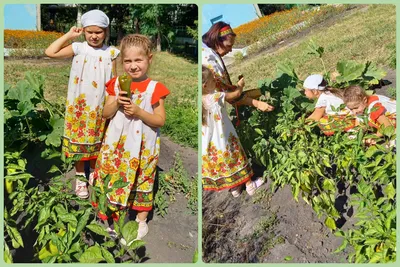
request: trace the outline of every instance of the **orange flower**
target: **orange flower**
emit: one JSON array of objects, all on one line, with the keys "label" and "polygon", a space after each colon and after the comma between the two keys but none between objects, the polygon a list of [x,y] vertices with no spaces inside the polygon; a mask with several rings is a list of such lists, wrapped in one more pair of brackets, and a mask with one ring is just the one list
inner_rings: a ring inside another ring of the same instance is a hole
[{"label": "orange flower", "polygon": [[103,164],[102,169],[103,167],[103,172],[106,174],[111,174],[116,173],[119,171],[114,167],[116,166],[111,165],[110,162],[105,162],[107,163]]},{"label": "orange flower", "polygon": [[92,83],[93,87],[97,88],[97,83],[94,81],[92,81]]},{"label": "orange flower", "polygon": [[130,168],[134,169],[132,170],[137,170],[137,169],[139,165],[139,160],[136,158],[132,158],[134,159],[130,160]]},{"label": "orange flower", "polygon": [[90,119],[95,120],[97,117],[97,113],[95,111],[91,111],[89,114]]},{"label": "orange flower", "polygon": [[[283,32],[288,30],[298,23],[305,22],[320,16],[324,16],[325,11],[325,7],[321,7],[321,9],[307,12],[302,12],[296,7],[291,9],[278,12],[265,16],[242,25],[241,25],[233,30],[236,34],[236,44],[248,45],[260,40],[270,39],[271,37],[275,38],[279,38],[283,36],[277,36],[278,32]],[[339,8],[337,12],[340,12]]]}]

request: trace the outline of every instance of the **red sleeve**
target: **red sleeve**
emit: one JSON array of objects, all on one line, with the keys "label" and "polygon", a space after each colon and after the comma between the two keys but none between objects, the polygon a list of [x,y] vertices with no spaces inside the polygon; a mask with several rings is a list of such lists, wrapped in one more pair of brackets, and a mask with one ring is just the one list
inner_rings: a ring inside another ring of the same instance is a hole
[{"label": "red sleeve", "polygon": [[153,105],[157,103],[162,98],[170,94],[170,92],[166,87],[164,84],[157,82],[156,87],[155,86],[154,92],[152,96],[151,104]]},{"label": "red sleeve", "polygon": [[382,103],[377,103],[372,107],[371,111],[370,116],[369,114],[371,120],[375,122],[376,122],[379,117],[384,114],[385,114],[386,110]]},{"label": "red sleeve", "polygon": [[114,96],[116,95],[115,90],[115,85],[117,77],[115,77],[113,78],[106,83],[106,91],[108,94],[109,95]]}]

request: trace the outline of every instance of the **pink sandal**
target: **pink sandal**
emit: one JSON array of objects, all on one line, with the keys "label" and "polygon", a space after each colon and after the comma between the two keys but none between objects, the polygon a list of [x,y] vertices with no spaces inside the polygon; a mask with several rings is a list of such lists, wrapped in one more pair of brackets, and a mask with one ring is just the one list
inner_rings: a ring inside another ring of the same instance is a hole
[{"label": "pink sandal", "polygon": [[89,182],[89,185],[93,186],[94,182],[94,169],[90,169],[89,179],[88,184]]},{"label": "pink sandal", "polygon": [[262,177],[260,177],[253,181],[252,182],[251,180],[249,185],[246,185],[246,190],[248,194],[248,195],[253,196],[259,187],[263,184],[264,184],[264,181]]},{"label": "pink sandal", "polygon": [[233,188],[229,189],[229,193],[230,191],[232,195],[235,199],[236,198],[240,196],[242,191],[241,188],[242,190],[242,185],[238,185],[240,186],[237,186]]},{"label": "pink sandal", "polygon": [[[76,181],[75,188],[75,192],[78,197],[82,199],[85,199],[89,197],[89,194],[86,182],[82,181],[77,178]],[[79,177],[78,175],[77,177]]]}]

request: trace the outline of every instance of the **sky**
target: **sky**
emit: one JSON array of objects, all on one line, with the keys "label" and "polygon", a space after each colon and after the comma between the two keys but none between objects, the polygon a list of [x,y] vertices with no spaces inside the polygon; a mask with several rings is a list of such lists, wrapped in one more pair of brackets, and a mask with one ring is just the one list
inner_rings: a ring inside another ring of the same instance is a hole
[{"label": "sky", "polygon": [[232,28],[234,28],[248,22],[258,18],[253,4],[208,4],[203,6],[202,23],[202,34],[208,31],[212,24],[210,20],[222,14],[222,18],[221,20],[225,22],[230,24]]},{"label": "sky", "polygon": [[4,6],[4,29],[11,29],[36,30],[36,4],[8,4]]},{"label": "sky", "polygon": [[[208,4],[203,6],[203,10],[202,33],[206,33],[212,24],[211,24],[210,20],[222,14],[222,18],[221,20],[231,24],[233,28],[257,18],[257,17],[253,4]],[[36,30],[36,4],[7,4],[4,8],[4,17],[5,21],[4,26],[5,29],[15,29]]]}]

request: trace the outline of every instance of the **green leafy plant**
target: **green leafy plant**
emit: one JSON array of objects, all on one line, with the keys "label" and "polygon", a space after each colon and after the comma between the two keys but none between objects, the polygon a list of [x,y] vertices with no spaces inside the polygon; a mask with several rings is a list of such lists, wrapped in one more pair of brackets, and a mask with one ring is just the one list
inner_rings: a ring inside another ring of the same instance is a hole
[{"label": "green leafy plant", "polygon": [[[128,246],[123,245],[110,237],[105,225],[96,223],[96,214],[90,202],[81,199],[72,193],[71,179],[67,179],[67,174],[72,168],[72,163],[70,159],[63,159],[60,152],[61,136],[63,129],[63,120],[61,108],[48,102],[43,97],[44,76],[26,73],[25,80],[19,82],[13,87],[6,84],[4,107],[5,111],[5,144],[5,200],[4,219],[5,225],[4,254],[6,262],[10,263],[15,261],[12,250],[17,250],[24,247],[32,241],[33,252],[31,260],[35,262],[54,263],[89,262],[93,263],[102,262],[112,263],[117,262],[136,262],[140,261],[136,250],[144,245],[143,241],[137,240]],[[116,226],[117,239],[123,238],[129,242],[137,237],[137,222],[124,223],[122,219]],[[38,154],[42,157],[40,175],[32,175],[26,156],[32,153]],[[125,185],[116,183],[113,187],[119,187]]]},{"label": "green leafy plant", "polygon": [[[300,93],[302,82],[290,64],[279,64],[277,68],[277,78],[261,80],[259,84],[263,95],[263,99],[276,107],[273,112],[264,113],[241,106],[238,113],[231,113],[235,123],[239,118],[242,123],[236,128],[242,144],[252,161],[265,169],[264,176],[272,180],[272,190],[288,185],[291,187],[293,197],[296,201],[301,196],[324,222],[326,226],[338,235],[343,237],[343,243],[337,250],[343,251],[347,246],[351,246],[355,252],[349,256],[349,261],[358,263],[377,262],[394,262],[396,258],[395,242],[396,244],[395,189],[396,169],[395,154],[391,145],[396,139],[394,126],[380,128],[384,136],[379,138],[372,134],[372,130],[367,122],[367,116],[363,116],[363,122],[348,133],[336,131],[334,135],[329,137],[322,134],[316,123],[309,123],[304,119],[313,108],[313,104]],[[360,85],[367,89],[377,84],[385,76],[385,72],[372,63],[360,63],[352,61],[340,61],[337,65],[337,79],[330,79],[331,73],[324,71],[330,86],[341,88],[354,84]],[[354,187],[357,192],[350,195],[347,205],[355,208],[358,221],[354,227],[346,231],[340,229],[338,221],[343,211],[336,209],[335,200],[341,193],[337,184],[343,184],[345,188]],[[322,59],[324,49],[312,42],[306,52]],[[364,141],[373,138],[378,144],[368,147]]]}]

